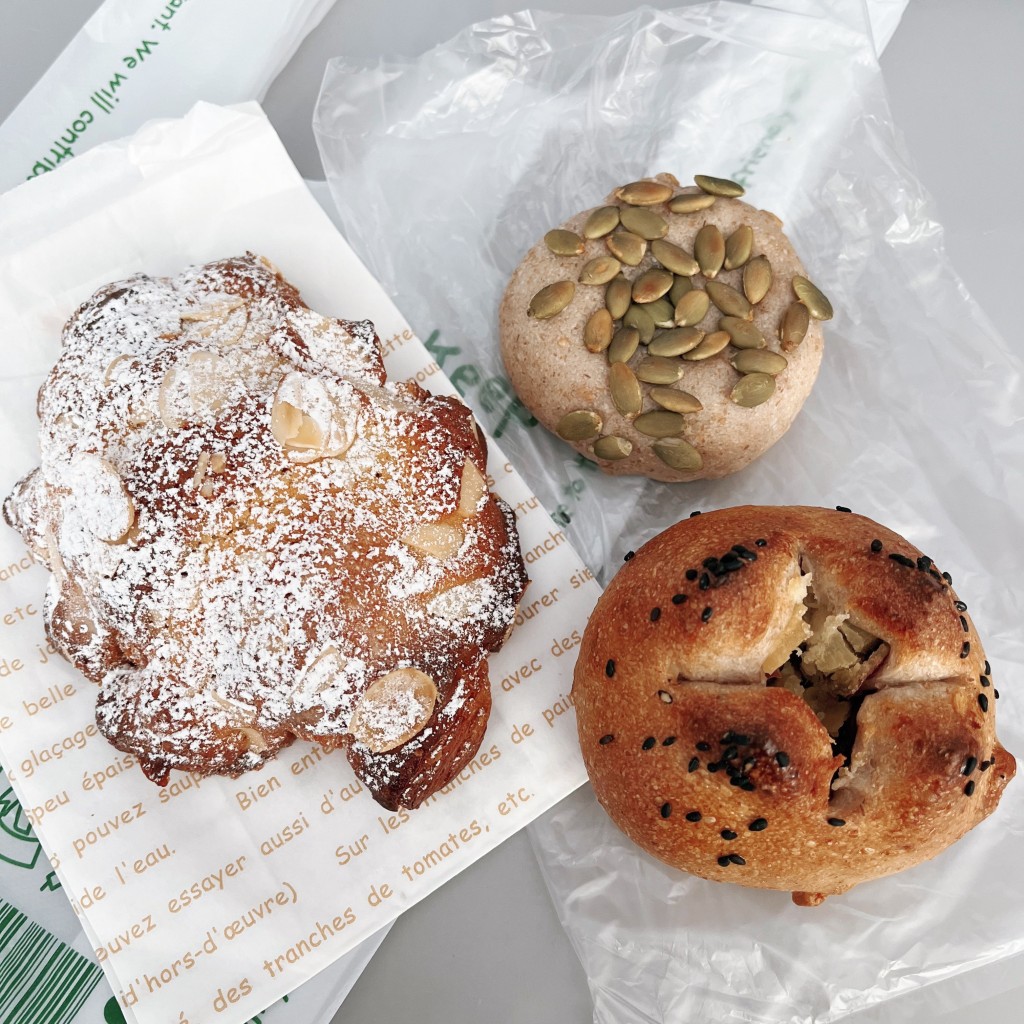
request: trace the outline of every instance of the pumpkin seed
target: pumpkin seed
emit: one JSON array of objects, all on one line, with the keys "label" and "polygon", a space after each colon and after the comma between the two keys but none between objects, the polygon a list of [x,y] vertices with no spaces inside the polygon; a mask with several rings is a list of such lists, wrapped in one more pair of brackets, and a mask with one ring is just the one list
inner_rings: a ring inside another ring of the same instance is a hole
[{"label": "pumpkin seed", "polygon": [[775,378],[767,373],[756,372],[744,375],[733,388],[730,396],[733,402],[744,407],[754,407],[763,403],[774,393],[776,385]]},{"label": "pumpkin seed", "polygon": [[599,256],[587,262],[581,269],[579,276],[579,282],[586,285],[599,285],[606,284],[619,274],[622,264],[612,256]]},{"label": "pumpkin seed", "polygon": [[743,268],[742,281],[743,291],[749,302],[755,305],[761,301],[770,289],[772,282],[772,274],[771,265],[767,257],[763,255],[759,255],[750,260]]},{"label": "pumpkin seed", "polygon": [[556,433],[566,441],[577,441],[586,440],[599,434],[602,426],[601,417],[595,412],[591,410],[575,410],[564,415],[558,422],[556,426]]},{"label": "pumpkin seed", "polygon": [[720,319],[719,327],[722,331],[726,332],[734,346],[741,349],[760,349],[766,347],[766,341],[762,333],[753,323],[737,317],[729,316],[724,316]]},{"label": "pumpkin seed", "polygon": [[694,243],[694,254],[701,272],[709,279],[713,279],[721,269],[725,258],[725,241],[717,225],[705,224],[698,230]]},{"label": "pumpkin seed", "polygon": [[650,209],[643,207],[625,207],[620,212],[620,222],[625,229],[647,240],[662,239],[668,230],[668,225],[664,218]]},{"label": "pumpkin seed", "polygon": [[669,301],[669,299],[663,297],[645,305],[645,309],[649,314],[657,327],[666,328],[674,326],[674,304]]},{"label": "pumpkin seed", "polygon": [[699,272],[699,266],[694,257],[679,246],[662,239],[656,239],[651,242],[651,251],[653,256],[662,266],[676,274],[688,277]]},{"label": "pumpkin seed", "polygon": [[631,454],[633,447],[632,443],[627,439],[612,435],[608,435],[593,443],[593,452],[597,457],[608,461],[616,461],[626,458]]},{"label": "pumpkin seed", "polygon": [[583,236],[588,239],[597,239],[609,234],[620,224],[619,206],[605,206],[592,211],[585,222],[583,228]]},{"label": "pumpkin seed", "polygon": [[605,351],[609,346],[614,335],[612,314],[604,307],[598,309],[589,317],[584,329],[583,341],[587,350],[593,353],[599,353]]},{"label": "pumpkin seed", "polygon": [[728,179],[705,175],[696,175],[694,181],[701,190],[711,195],[726,197],[739,197],[745,194],[745,190],[742,185]]},{"label": "pumpkin seed", "polygon": [[643,396],[639,381],[631,369],[623,362],[615,362],[609,367],[608,376],[608,383],[611,396],[617,410],[625,417],[630,418],[636,416],[640,413],[643,402]]},{"label": "pumpkin seed", "polygon": [[651,399],[664,408],[680,414],[689,414],[698,412],[703,409],[703,405],[696,397],[689,393],[678,389],[666,387],[651,387],[649,394]]},{"label": "pumpkin seed", "polygon": [[610,252],[624,263],[630,266],[637,266],[642,260],[646,252],[647,241],[639,236],[630,232],[618,230],[606,237],[606,244]]},{"label": "pumpkin seed", "polygon": [[651,447],[660,460],[670,467],[680,471],[692,472],[701,469],[703,462],[702,456],[690,443],[681,438],[668,438],[655,442]]},{"label": "pumpkin seed", "polygon": [[634,326],[623,326],[616,332],[607,350],[608,363],[627,362],[637,350],[640,342],[640,333]]},{"label": "pumpkin seed", "polygon": [[762,349],[747,349],[736,354],[731,361],[732,367],[743,374],[760,373],[765,373],[773,376],[783,371],[788,364],[788,360],[780,354]]},{"label": "pumpkin seed", "polygon": [[720,353],[730,343],[730,336],[724,331],[718,331],[707,334],[698,346],[689,352],[683,355],[683,359],[689,361],[700,361],[711,357]]},{"label": "pumpkin seed", "polygon": [[784,351],[790,351],[801,344],[809,327],[810,315],[806,307],[797,301],[790,304],[785,313],[780,328],[780,337]]},{"label": "pumpkin seed", "polygon": [[668,296],[674,308],[678,303],[683,295],[693,290],[693,285],[689,277],[677,274]]},{"label": "pumpkin seed", "polygon": [[623,202],[633,206],[651,206],[663,203],[671,198],[673,190],[670,185],[655,181],[647,180],[640,180],[628,184],[617,189],[614,194]]},{"label": "pumpkin seed", "polygon": [[641,414],[635,419],[633,424],[636,430],[651,437],[663,438],[678,435],[684,428],[685,422],[681,414],[665,410],[657,410]]},{"label": "pumpkin seed", "polygon": [[696,212],[709,208],[716,200],[716,196],[703,192],[688,192],[675,195],[668,203],[668,207],[671,212],[680,214]]},{"label": "pumpkin seed", "polygon": [[679,380],[683,371],[683,364],[679,359],[650,356],[641,361],[635,371],[637,378],[646,383],[661,385],[673,384]]},{"label": "pumpkin seed", "polygon": [[551,318],[560,313],[573,299],[575,292],[575,284],[570,281],[558,281],[543,288],[535,294],[531,300],[527,310],[527,316],[539,320]]},{"label": "pumpkin seed", "polygon": [[730,234],[726,241],[724,265],[724,269],[729,270],[744,266],[750,258],[752,251],[754,239],[753,229],[749,225],[743,224]]},{"label": "pumpkin seed", "polygon": [[634,304],[628,309],[622,319],[624,325],[635,327],[639,331],[641,343],[648,344],[651,340],[655,332],[654,320],[643,306]]},{"label": "pumpkin seed", "polygon": [[824,321],[830,320],[834,315],[832,306],[828,299],[817,287],[804,277],[795,275],[792,282],[793,289],[799,301],[807,307],[808,311],[813,318]]},{"label": "pumpkin seed", "polygon": [[690,351],[700,343],[704,336],[704,332],[692,327],[680,327],[665,331],[653,338],[648,347],[649,354],[655,356],[677,356]]},{"label": "pumpkin seed", "polygon": [[632,296],[634,303],[645,304],[660,298],[669,292],[674,280],[674,275],[669,271],[659,268],[651,268],[638,275],[634,280],[632,287]]},{"label": "pumpkin seed", "polygon": [[605,305],[613,319],[621,319],[628,309],[631,301],[631,284],[624,277],[618,276],[608,283],[605,294]]},{"label": "pumpkin seed", "polygon": [[715,281],[708,281],[705,287],[711,300],[723,314],[749,320],[752,315],[752,307],[744,295],[733,287],[724,283]]},{"label": "pumpkin seed", "polygon": [[699,323],[707,313],[710,306],[710,300],[707,292],[695,289],[684,294],[675,307],[675,318],[677,326],[693,326]]},{"label": "pumpkin seed", "polygon": [[567,257],[581,255],[584,251],[584,240],[574,232],[565,229],[557,228],[547,232],[544,237],[544,241],[548,249],[556,255]]}]

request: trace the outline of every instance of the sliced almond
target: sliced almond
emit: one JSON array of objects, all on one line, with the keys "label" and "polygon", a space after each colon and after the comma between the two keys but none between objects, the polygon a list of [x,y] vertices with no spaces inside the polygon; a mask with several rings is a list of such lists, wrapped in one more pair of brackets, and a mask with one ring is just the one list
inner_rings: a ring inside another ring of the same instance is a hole
[{"label": "sliced almond", "polygon": [[487,491],[486,483],[483,476],[473,461],[467,458],[464,463],[461,479],[458,513],[464,517],[472,516],[477,510]]},{"label": "sliced almond", "polygon": [[380,677],[371,683],[360,699],[349,722],[349,730],[356,741],[375,753],[383,753],[397,748],[421,732],[432,717],[439,691],[431,677],[414,668],[400,668]]},{"label": "sliced almond", "polygon": [[87,454],[77,457],[71,468],[69,479],[76,506],[83,519],[85,528],[104,542],[115,544],[124,542],[135,520],[135,505],[113,463],[97,454]]},{"label": "sliced almond", "polygon": [[345,415],[320,380],[299,372],[292,372],[282,379],[275,394],[271,412],[271,433],[293,461],[305,463],[345,454],[354,442],[356,429],[355,414]]},{"label": "sliced almond", "polygon": [[461,527],[442,523],[425,523],[415,527],[402,537],[402,542],[408,547],[422,554],[436,558],[440,561],[450,560],[458,554],[464,539],[464,533]]}]

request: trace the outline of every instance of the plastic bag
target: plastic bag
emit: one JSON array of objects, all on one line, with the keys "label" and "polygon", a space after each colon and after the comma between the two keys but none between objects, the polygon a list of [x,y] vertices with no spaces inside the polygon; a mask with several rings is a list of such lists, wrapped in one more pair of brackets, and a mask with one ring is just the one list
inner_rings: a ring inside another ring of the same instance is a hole
[{"label": "plastic bag", "polygon": [[251,0],[244,6],[209,0],[163,0],[163,4],[141,5],[134,0],[105,0],[35,86],[0,127],[0,192],[48,171],[97,144],[131,134],[148,119],[183,115],[197,100],[227,104],[261,98],[303,40],[333,5],[336,0]]},{"label": "plastic bag", "polygon": [[[776,0],[769,7],[714,2],[661,13],[647,8],[616,18],[557,16],[530,11],[481,23],[416,60],[357,68],[334,61],[327,69],[313,126],[346,236],[424,337],[439,324],[461,325],[435,342],[434,355],[605,582],[634,547],[692,511],[751,502],[846,505],[896,529],[949,569],[982,632],[997,681],[1011,696],[1000,704],[1000,736],[1009,749],[1024,752],[1024,715],[1010,685],[1024,670],[1023,598],[1010,587],[1024,568],[1019,536],[1023,495],[1021,359],[995,332],[944,258],[942,231],[897,142],[863,5],[852,1]],[[616,185],[658,171],[721,174],[744,182],[751,202],[780,214],[799,254],[838,311],[827,328],[824,370],[789,434],[750,467],[731,478],[675,486],[603,476],[534,423],[509,392],[497,350],[497,309],[507,278],[524,252],[551,226],[601,200]],[[637,850],[612,826],[585,789],[530,829],[549,887],[591,981],[597,1021],[836,1021],[931,985],[959,1005],[1017,981],[1024,944],[1024,893],[1004,885],[1024,856],[1024,785],[1015,784],[994,816],[934,861],[807,910],[791,906],[788,895],[711,884],[670,870]],[[964,973],[986,965],[973,986]]]}]

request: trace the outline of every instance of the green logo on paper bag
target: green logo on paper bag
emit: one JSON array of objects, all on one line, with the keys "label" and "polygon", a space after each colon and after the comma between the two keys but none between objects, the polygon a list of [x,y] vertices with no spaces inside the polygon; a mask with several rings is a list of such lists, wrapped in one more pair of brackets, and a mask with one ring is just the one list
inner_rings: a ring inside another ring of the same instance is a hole
[{"label": "green logo on paper bag", "polygon": [[29,869],[35,866],[41,852],[40,845],[12,788],[8,787],[0,796],[0,860],[17,867]]}]

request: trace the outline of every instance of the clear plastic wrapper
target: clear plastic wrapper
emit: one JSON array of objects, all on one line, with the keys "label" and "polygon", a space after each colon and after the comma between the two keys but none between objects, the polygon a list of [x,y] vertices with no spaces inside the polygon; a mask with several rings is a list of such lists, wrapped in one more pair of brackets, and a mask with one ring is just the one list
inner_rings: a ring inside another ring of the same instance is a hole
[{"label": "clear plastic wrapper", "polygon": [[[860,2],[779,0],[768,5],[709,3],[662,12],[644,8],[615,19],[522,13],[481,23],[415,60],[328,67],[313,126],[346,236],[423,336],[447,324],[431,351],[604,582],[617,570],[624,554],[692,511],[746,503],[846,505],[895,529],[948,568],[978,627],[1005,698],[999,705],[1000,736],[1010,750],[1024,753],[1024,719],[1016,686],[1024,668],[1019,534],[1024,490],[1022,363],[970,298],[944,255],[942,230],[898,143],[876,58],[880,32],[892,31],[892,4],[873,22]],[[778,213],[811,275],[835,305],[820,380],[788,435],[745,471],[722,480],[673,485],[604,476],[536,424],[516,402],[502,372],[496,312],[506,281],[522,255],[552,226],[603,199],[616,185],[659,171],[719,174],[745,183],[749,201]],[[623,838],[584,789],[530,829],[549,887],[591,981],[597,1021],[866,1021],[895,996],[946,1010],[1019,982],[1024,945],[1024,894],[1007,884],[1024,854],[1024,785],[1012,783],[995,815],[934,861],[808,910],[791,906],[788,895],[707,883],[661,866]]]}]

